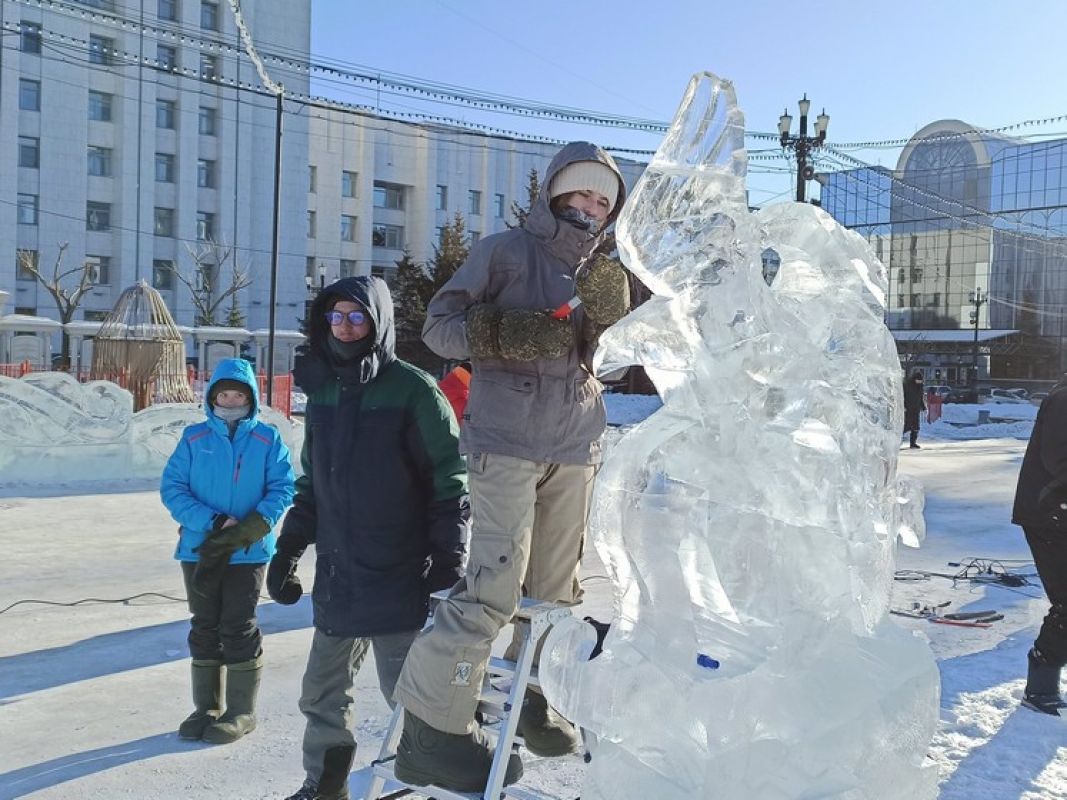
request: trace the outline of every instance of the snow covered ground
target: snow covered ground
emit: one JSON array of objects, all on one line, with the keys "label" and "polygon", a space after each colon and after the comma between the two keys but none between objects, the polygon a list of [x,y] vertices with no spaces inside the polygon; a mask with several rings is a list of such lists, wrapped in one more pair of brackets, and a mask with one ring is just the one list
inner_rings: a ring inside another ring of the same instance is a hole
[{"label": "snow covered ground", "polygon": [[[295,705],[311,635],[309,598],[290,608],[263,601],[259,616],[265,632],[266,666],[259,708],[259,730],[234,745],[218,747],[180,742],[173,731],[188,711],[187,619],[179,570],[170,558],[176,529],[159,504],[154,481],[0,486],[0,535],[4,544],[0,586],[0,798],[149,798],[171,800],[200,797],[281,798],[299,787],[302,719]],[[936,577],[896,583],[896,607],[950,601],[952,611],[996,609],[1006,617],[986,629],[955,627],[902,618],[898,623],[928,635],[942,673],[941,725],[928,756],[941,772],[942,800],[1067,798],[1067,731],[1063,721],[1019,709],[1026,654],[1045,610],[1040,585],[1008,586]],[[901,452],[901,470],[920,479],[926,487],[927,541],[921,550],[900,549],[899,568],[952,575],[970,557],[998,559],[1027,573],[1033,570],[1006,560],[1029,558],[1020,530],[1010,525],[1010,503],[1030,421],[975,426],[972,418],[926,426],[920,438],[922,450]],[[365,665],[357,683],[357,768],[373,759],[388,718],[370,665]],[[528,784],[569,800],[579,793],[581,766],[578,762],[527,759]],[[610,589],[593,555],[585,565],[588,613],[610,614]],[[636,408],[613,411],[617,423],[640,417]],[[300,576],[310,586],[312,561],[305,557]],[[18,603],[26,599],[43,600],[74,606]]]}]

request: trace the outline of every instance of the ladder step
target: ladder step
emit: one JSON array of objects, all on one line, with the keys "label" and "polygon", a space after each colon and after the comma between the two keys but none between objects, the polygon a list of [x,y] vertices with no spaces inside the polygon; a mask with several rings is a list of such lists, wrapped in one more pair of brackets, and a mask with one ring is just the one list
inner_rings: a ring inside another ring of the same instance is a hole
[{"label": "ladder step", "polygon": [[[516,662],[497,657],[491,657],[488,662],[487,669],[488,674],[495,677],[509,677],[513,676],[517,667]],[[530,672],[529,685],[540,687],[537,666],[532,666]]]}]

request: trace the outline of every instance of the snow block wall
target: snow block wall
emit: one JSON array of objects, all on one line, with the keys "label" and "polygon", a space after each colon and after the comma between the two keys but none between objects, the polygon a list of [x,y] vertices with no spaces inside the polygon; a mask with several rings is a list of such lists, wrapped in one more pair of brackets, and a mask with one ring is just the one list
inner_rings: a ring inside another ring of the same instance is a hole
[{"label": "snow block wall", "polygon": [[[133,414],[133,395],[112,382],[98,381],[81,384],[66,373],[41,372],[15,379],[0,376],[0,483],[41,483],[159,477],[185,426],[204,420],[203,410],[197,404],[158,404]],[[294,468],[299,469],[299,455],[303,439],[303,427],[271,409],[261,409],[260,418],[278,429],[292,454]]]}]

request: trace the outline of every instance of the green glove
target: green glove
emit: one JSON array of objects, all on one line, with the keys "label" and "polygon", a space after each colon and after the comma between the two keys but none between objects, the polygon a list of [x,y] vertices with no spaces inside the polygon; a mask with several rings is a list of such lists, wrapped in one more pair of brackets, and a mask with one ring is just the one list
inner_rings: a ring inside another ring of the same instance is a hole
[{"label": "green glove", "polygon": [[267,535],[270,530],[270,525],[258,512],[252,512],[242,520],[234,525],[222,529],[208,537],[196,550],[201,561],[213,561],[223,557],[227,559],[237,550],[255,543]]},{"label": "green glove", "polygon": [[576,281],[576,293],[581,300],[587,315],[597,324],[605,327],[612,325],[628,313],[630,305],[629,283],[626,272],[619,261],[598,253],[594,255],[589,266],[580,273]]},{"label": "green glove", "polygon": [[499,351],[502,358],[520,361],[531,361],[541,359],[554,359],[565,355],[575,344],[574,327],[569,319],[557,320],[544,311],[521,309],[509,309],[502,313],[499,328]]},{"label": "green glove", "polygon": [[499,339],[499,327],[502,313],[499,308],[491,304],[478,304],[468,309],[466,317],[466,326],[468,345],[472,356],[476,358],[500,358]]}]

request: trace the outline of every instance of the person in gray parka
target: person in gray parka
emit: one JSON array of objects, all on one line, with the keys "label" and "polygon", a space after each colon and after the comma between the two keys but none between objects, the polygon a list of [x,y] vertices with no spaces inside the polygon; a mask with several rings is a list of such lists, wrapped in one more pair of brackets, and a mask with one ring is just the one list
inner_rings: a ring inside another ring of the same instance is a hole
[{"label": "person in gray parka", "polygon": [[[525,226],[489,236],[474,244],[467,260],[429,303],[423,337],[428,346],[443,358],[473,361],[472,379],[460,437],[460,451],[467,457],[472,517],[471,555],[466,575],[436,611],[432,627],[418,636],[406,661],[394,696],[406,711],[395,767],[397,778],[412,785],[436,785],[459,791],[482,791],[490,770],[494,750],[473,719],[491,646],[500,629],[512,619],[522,594],[541,600],[572,604],[580,597],[579,572],[592,489],[606,418],[600,382],[591,374],[591,355],[598,334],[629,311],[628,279],[619,262],[594,253],[624,202],[625,184],[613,158],[591,143],[574,141],[553,159]],[[579,743],[573,726],[550,708],[541,694],[529,691],[521,711],[518,730],[530,752],[545,756],[570,753]],[[523,773],[520,759],[512,755],[504,782],[513,783]]]}]

